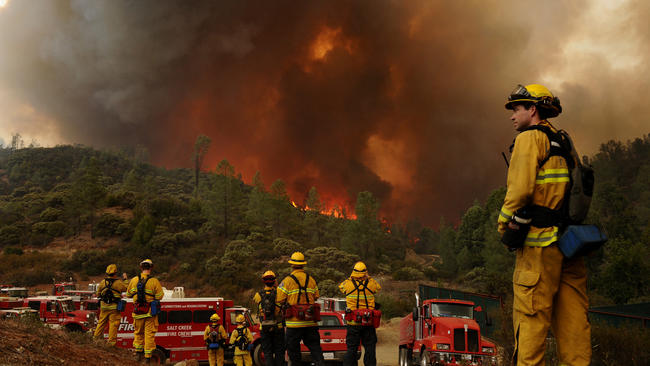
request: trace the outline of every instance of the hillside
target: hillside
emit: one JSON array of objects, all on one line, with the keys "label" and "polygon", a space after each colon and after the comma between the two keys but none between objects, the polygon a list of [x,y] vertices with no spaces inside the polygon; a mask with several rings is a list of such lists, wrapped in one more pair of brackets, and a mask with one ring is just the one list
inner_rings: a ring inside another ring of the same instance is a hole
[{"label": "hillside", "polygon": [[66,365],[74,366],[97,365],[113,365],[134,366],[139,365],[131,351],[109,347],[102,342],[95,343],[88,337],[79,333],[70,333],[60,330],[53,330],[43,326],[40,322],[34,321],[2,320],[0,324],[0,365],[24,365],[55,366]]},{"label": "hillside", "polygon": [[[436,230],[422,226],[416,221],[389,224],[379,218],[380,202],[369,192],[358,192],[354,216],[344,210],[326,212],[315,187],[301,206],[289,199],[282,181],[273,182],[267,189],[258,173],[251,185],[246,184],[225,159],[214,171],[201,171],[197,177],[191,169],[162,169],[144,162],[130,151],[101,151],[79,146],[59,146],[52,148],[0,149],[0,283],[28,286],[33,289],[49,290],[52,279],[75,278],[80,284],[100,279],[108,263],[116,263],[121,271],[136,275],[140,260],[151,257],[155,264],[154,271],[166,287],[184,286],[189,296],[218,295],[233,299],[238,303],[249,307],[253,291],[260,285],[259,274],[270,268],[281,277],[288,274],[287,258],[295,250],[305,251],[310,273],[318,280],[322,296],[338,296],[337,284],[347,276],[356,260],[364,260],[384,288],[378,297],[386,319],[405,315],[412,308],[412,294],[419,282],[503,296],[505,305],[509,303],[514,255],[503,248],[493,227],[506,190],[496,188],[487,199],[468,208],[456,226],[443,219]],[[650,297],[650,228],[650,136],[625,143],[611,141],[602,145],[599,153],[588,159],[595,169],[597,182],[589,222],[601,225],[610,237],[610,243],[586,259],[590,270],[589,294],[592,305],[620,304],[647,301]],[[56,342],[24,353],[13,342],[25,338],[26,345],[39,344],[44,333],[24,335],[25,330],[7,334],[8,339],[3,357],[16,357],[18,364],[29,358],[47,364],[58,356],[58,347],[67,347]],[[602,328],[594,339],[603,338],[598,353],[628,355],[630,347],[645,349],[648,335],[618,338],[616,329]],[[502,323],[503,332],[496,335],[507,356],[512,346],[508,305],[502,314],[494,314]],[[381,351],[390,358],[394,344],[381,344]],[[72,338],[61,342],[84,344],[88,340]],[[394,324],[382,332],[395,332]],[[105,357],[121,357],[113,352]],[[99,346],[96,352],[108,352]]]},{"label": "hillside", "polygon": [[[137,273],[139,260],[153,258],[156,273],[163,281],[182,284],[191,292],[199,295],[217,293],[247,304],[251,289],[259,285],[258,275],[269,268],[282,276],[288,273],[286,257],[296,250],[304,251],[308,258],[310,271],[318,279],[323,295],[337,295],[336,284],[347,276],[355,260],[365,260],[373,275],[397,281],[425,280],[450,283],[456,287],[509,297],[514,256],[504,249],[494,228],[498,211],[503,200],[504,188],[497,189],[482,203],[478,201],[463,214],[457,226],[442,220],[437,230],[422,226],[416,220],[405,223],[387,223],[379,217],[380,202],[369,192],[358,192],[354,215],[342,209],[327,213],[316,188],[312,187],[303,203],[295,204],[288,195],[281,179],[267,186],[258,172],[250,185],[244,183],[234,167],[224,159],[214,170],[164,169],[145,163],[143,152],[134,150],[100,151],[81,146],[59,146],[51,148],[0,149],[0,260],[14,265],[0,267],[0,282],[27,286],[51,283],[51,279],[73,277],[82,281],[102,274],[107,264],[116,263],[122,272]],[[599,153],[588,159],[596,171],[597,183],[589,221],[601,225],[611,239],[607,246],[588,260],[591,274],[590,290],[593,304],[636,302],[650,297],[650,264],[641,259],[648,257],[650,237],[650,138],[645,136],[626,143],[611,141],[602,145]],[[406,312],[409,299],[397,306]],[[622,276],[628,279],[624,284],[614,281]]]}]

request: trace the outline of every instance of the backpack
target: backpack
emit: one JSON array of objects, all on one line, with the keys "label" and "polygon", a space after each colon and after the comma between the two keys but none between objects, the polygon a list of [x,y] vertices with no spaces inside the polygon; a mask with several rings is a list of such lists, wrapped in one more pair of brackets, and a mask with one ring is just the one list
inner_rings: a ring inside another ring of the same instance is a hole
[{"label": "backpack", "polygon": [[112,286],[116,279],[108,278],[106,279],[105,280],[105,286],[100,293],[100,300],[105,303],[108,304],[116,303],[120,301],[120,300],[115,297],[113,293],[115,290],[112,289]]},{"label": "backpack", "polygon": [[260,306],[262,313],[263,320],[267,321],[275,319],[276,300],[277,290],[274,288],[270,290],[262,290],[258,293],[260,297],[261,301],[260,302]]},{"label": "backpack", "polygon": [[[553,210],[541,208],[545,216],[553,215],[553,222],[563,227],[574,224],[580,224],[586,219],[592,198],[595,180],[593,168],[589,165],[582,164],[574,145],[567,132],[563,130],[558,130],[558,132],[553,132],[548,126],[536,125],[527,128],[526,130],[538,130],[544,132],[548,138],[551,146],[549,150],[548,156],[539,163],[540,168],[553,156],[561,156],[566,162],[569,170],[570,182],[561,207],[559,210]],[[544,226],[535,225],[535,218],[533,218],[533,226],[542,227]]]},{"label": "backpack", "polygon": [[[146,295],[145,290],[146,284],[151,277],[147,277],[144,281],[139,274],[138,276],[138,282],[136,287],[137,291],[137,299],[134,303],[134,313],[140,315],[149,313],[150,309],[150,304],[146,300]],[[152,315],[154,315],[152,310]]]},{"label": "backpack", "polygon": [[138,305],[143,305],[147,303],[146,300],[146,294],[145,292],[146,284],[151,277],[148,277],[143,280],[140,275],[138,275],[137,292],[137,301]]},{"label": "backpack", "polygon": [[243,351],[247,350],[248,348],[249,343],[247,337],[245,336],[246,334],[245,328],[241,328],[242,329],[240,332],[240,328],[237,328],[235,330],[237,333],[237,335],[234,342],[234,345],[238,348]]}]

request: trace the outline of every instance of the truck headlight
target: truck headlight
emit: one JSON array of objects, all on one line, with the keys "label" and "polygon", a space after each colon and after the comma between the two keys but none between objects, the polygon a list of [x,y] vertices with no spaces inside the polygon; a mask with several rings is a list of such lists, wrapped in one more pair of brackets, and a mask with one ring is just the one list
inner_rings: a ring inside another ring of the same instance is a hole
[{"label": "truck headlight", "polygon": [[86,319],[90,319],[91,318],[91,314],[89,313],[87,314],[86,315]]},{"label": "truck headlight", "polygon": [[436,349],[439,350],[448,350],[450,349],[450,345],[448,344],[441,343],[437,343],[436,345]]},{"label": "truck headlight", "polygon": [[494,352],[494,348],[490,347],[482,347],[482,353],[486,353],[493,354]]}]

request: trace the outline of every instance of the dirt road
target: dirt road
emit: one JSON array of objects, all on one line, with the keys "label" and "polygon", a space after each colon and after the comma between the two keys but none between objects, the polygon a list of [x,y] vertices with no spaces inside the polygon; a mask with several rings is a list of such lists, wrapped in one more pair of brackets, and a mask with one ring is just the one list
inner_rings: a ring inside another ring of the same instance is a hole
[{"label": "dirt road", "polygon": [[[394,366],[398,364],[398,354],[399,330],[399,322],[400,318],[394,318],[383,323],[377,330],[378,343],[376,348],[377,362],[377,366]],[[363,354],[358,364],[363,366]]]}]

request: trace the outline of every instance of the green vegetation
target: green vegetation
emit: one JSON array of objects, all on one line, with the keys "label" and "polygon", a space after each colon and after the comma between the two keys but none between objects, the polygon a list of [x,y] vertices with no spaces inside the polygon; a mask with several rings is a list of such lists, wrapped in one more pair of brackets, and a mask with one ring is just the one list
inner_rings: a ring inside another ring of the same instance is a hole
[{"label": "green vegetation", "polygon": [[[210,144],[209,139],[202,135],[193,148],[193,168],[168,170],[150,165],[144,161],[148,154],[142,148],[116,151],[99,151],[83,146],[0,148],[0,246],[3,262],[16,263],[10,268],[0,268],[0,279],[22,285],[51,281],[51,277],[74,273],[86,276],[100,275],[107,263],[115,262],[128,273],[137,273],[137,263],[144,257],[153,258],[159,277],[198,290],[200,294],[215,294],[244,299],[247,290],[259,285],[258,275],[270,268],[282,276],[288,272],[286,257],[296,250],[305,250],[313,274],[319,278],[324,295],[336,295],[336,284],[347,276],[353,262],[363,258],[374,275],[389,275],[395,280],[444,280],[473,291],[509,296],[514,257],[500,242],[494,224],[505,193],[505,188],[495,189],[484,202],[474,202],[455,226],[442,219],[437,231],[414,222],[389,226],[377,219],[381,203],[369,192],[359,192],[355,208],[357,220],[320,214],[323,204],[315,187],[310,189],[304,210],[293,207],[281,180],[273,182],[267,190],[260,173],[256,174],[251,185],[245,184],[233,165],[224,159],[210,171],[201,171],[203,158]],[[595,167],[597,183],[589,221],[603,226],[611,240],[604,248],[587,259],[591,274],[590,291],[595,304],[617,304],[646,301],[650,298],[650,264],[646,259],[650,253],[650,136],[625,143],[610,141],[589,161]],[[85,234],[94,238],[72,252],[53,255],[40,254],[39,249],[55,240],[74,240]],[[437,255],[432,265],[405,258],[407,248],[421,255]]]}]

